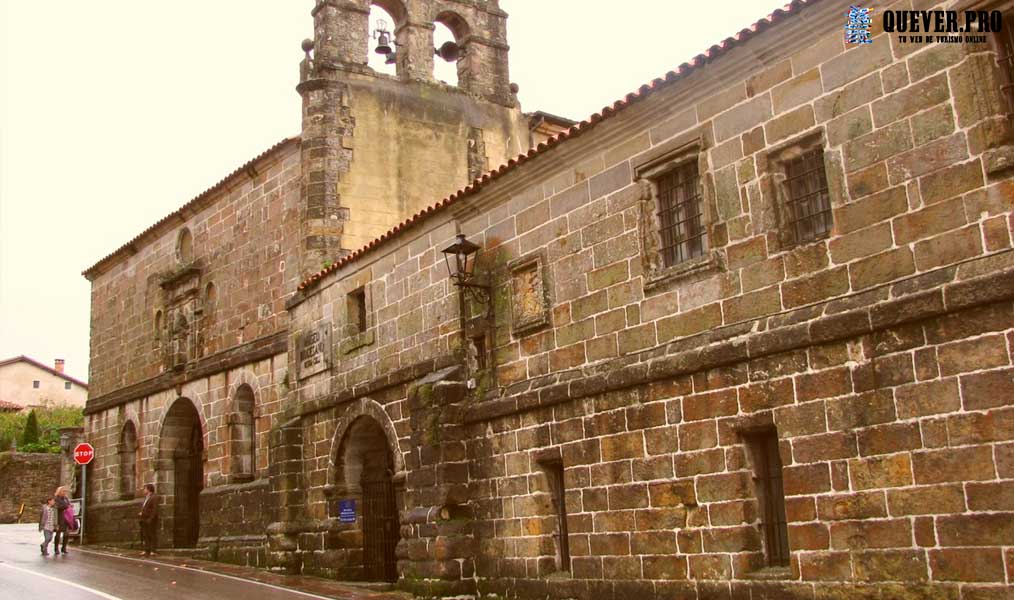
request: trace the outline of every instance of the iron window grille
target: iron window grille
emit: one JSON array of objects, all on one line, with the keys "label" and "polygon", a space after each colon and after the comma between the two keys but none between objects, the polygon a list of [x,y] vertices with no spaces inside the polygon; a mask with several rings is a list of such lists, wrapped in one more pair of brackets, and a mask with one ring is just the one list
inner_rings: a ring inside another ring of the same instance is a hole
[{"label": "iron window grille", "polygon": [[806,152],[795,158],[785,161],[784,166],[788,209],[789,227],[795,243],[800,244],[820,239],[829,235],[833,225],[831,207],[822,149],[818,148]]},{"label": "iron window grille", "polygon": [[774,429],[750,434],[746,439],[750,447],[754,465],[754,481],[761,510],[764,541],[768,566],[777,567],[788,566],[790,561],[784,493],[782,478],[782,466],[779,450],[777,433]]},{"label": "iron window grille", "polygon": [[[1014,26],[1006,26],[1001,31],[994,34],[996,45],[997,63],[1002,72],[1001,85],[1001,92],[1008,117],[1014,119]],[[1014,25],[1014,10],[1003,15],[1003,23]]]},{"label": "iron window grille", "polygon": [[661,249],[664,266],[669,267],[703,255],[707,246],[707,231],[703,224],[701,193],[697,163],[691,161],[660,176],[656,181],[659,204],[658,214],[660,227]]}]

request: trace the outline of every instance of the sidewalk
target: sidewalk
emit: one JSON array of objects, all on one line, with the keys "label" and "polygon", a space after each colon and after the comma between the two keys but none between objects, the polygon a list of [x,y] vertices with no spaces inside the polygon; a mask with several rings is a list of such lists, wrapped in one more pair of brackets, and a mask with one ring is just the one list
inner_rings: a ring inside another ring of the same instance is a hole
[{"label": "sidewalk", "polygon": [[228,577],[254,581],[292,590],[339,600],[412,600],[413,596],[407,593],[386,591],[382,592],[368,589],[367,584],[360,586],[353,584],[337,582],[321,578],[299,575],[286,575],[274,573],[261,569],[167,555],[157,555],[153,557],[142,557],[138,551],[94,545],[82,546],[79,551],[102,555],[109,555],[175,567],[192,569]]}]

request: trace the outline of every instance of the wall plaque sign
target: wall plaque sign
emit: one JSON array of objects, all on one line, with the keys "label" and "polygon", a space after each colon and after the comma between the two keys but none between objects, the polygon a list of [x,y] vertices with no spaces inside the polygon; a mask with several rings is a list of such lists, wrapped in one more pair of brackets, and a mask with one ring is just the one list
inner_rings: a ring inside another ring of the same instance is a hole
[{"label": "wall plaque sign", "polygon": [[354,499],[343,499],[339,501],[339,521],[343,523],[355,523],[357,518],[356,503]]},{"label": "wall plaque sign", "polygon": [[316,328],[300,334],[297,349],[297,358],[299,365],[299,378],[304,378],[330,369],[331,353],[331,323],[325,323]]}]

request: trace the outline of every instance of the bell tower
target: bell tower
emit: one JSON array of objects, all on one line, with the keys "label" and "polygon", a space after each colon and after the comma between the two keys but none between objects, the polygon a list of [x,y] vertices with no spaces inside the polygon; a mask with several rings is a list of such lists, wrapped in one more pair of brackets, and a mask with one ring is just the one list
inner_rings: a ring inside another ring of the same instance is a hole
[{"label": "bell tower", "polygon": [[[506,14],[494,0],[314,0],[314,39],[302,43],[306,56],[301,64],[298,91],[302,97],[302,170],[301,273],[306,276],[362,246],[405,219],[467,185],[478,176],[529,149],[530,133],[509,78]],[[381,32],[370,31],[371,8],[381,7],[394,21],[388,44],[397,73],[393,76],[375,71],[367,62]],[[456,62],[458,81],[456,87],[434,80],[434,60]],[[434,31],[438,22],[451,30],[455,41],[434,48]]]}]

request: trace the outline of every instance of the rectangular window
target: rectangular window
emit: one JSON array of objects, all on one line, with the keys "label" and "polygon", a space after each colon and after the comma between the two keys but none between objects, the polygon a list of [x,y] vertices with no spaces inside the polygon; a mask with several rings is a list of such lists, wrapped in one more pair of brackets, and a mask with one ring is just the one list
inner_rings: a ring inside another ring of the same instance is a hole
[{"label": "rectangular window", "polygon": [[72,389],[72,385],[71,382],[65,382],[64,384],[65,390],[69,390]]},{"label": "rectangular window", "polygon": [[1004,26],[1001,31],[994,34],[994,38],[997,61],[1001,71],[1001,91],[1008,115],[1014,117],[1014,10],[1003,15],[1002,22]]},{"label": "rectangular window", "polygon": [[564,471],[562,462],[558,460],[542,462],[541,465],[547,478],[557,523],[555,537],[557,552],[557,566],[559,571],[570,571],[571,565],[566,505],[565,498]]},{"label": "rectangular window", "polygon": [[789,553],[784,494],[782,479],[782,466],[779,450],[777,432],[773,429],[745,435],[754,470],[754,481],[762,518],[764,541],[767,562],[769,566],[789,566]]},{"label": "rectangular window", "polygon": [[472,344],[475,350],[476,362],[476,370],[484,370],[488,368],[486,337],[484,333],[483,334],[472,337]]},{"label": "rectangular window", "polygon": [[829,234],[833,224],[829,194],[822,149],[817,147],[784,162],[784,167],[788,222],[795,244],[801,244],[823,238]]},{"label": "rectangular window", "polygon": [[33,380],[32,386],[34,387],[32,388],[38,389],[40,386],[40,381],[38,380]]},{"label": "rectangular window", "polygon": [[367,328],[367,315],[365,287],[361,287],[348,294],[347,305],[347,316],[348,322],[353,334],[365,332]]},{"label": "rectangular window", "polygon": [[703,222],[702,205],[697,161],[690,161],[660,176],[656,181],[657,186],[661,250],[664,266],[669,267],[703,255],[707,247],[707,232]]}]

